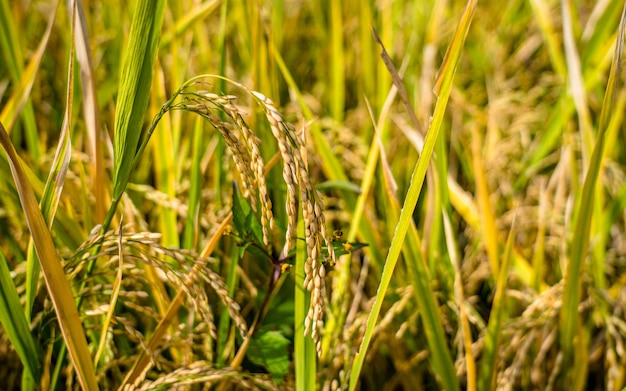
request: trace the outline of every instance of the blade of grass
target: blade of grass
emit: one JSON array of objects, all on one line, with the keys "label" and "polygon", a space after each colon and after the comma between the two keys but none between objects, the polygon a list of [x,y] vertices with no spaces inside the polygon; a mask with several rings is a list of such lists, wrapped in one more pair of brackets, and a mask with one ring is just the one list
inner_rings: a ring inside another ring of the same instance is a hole
[{"label": "blade of grass", "polygon": [[483,390],[496,389],[496,379],[497,353],[502,325],[505,319],[507,309],[506,302],[506,288],[510,266],[512,262],[512,252],[514,237],[514,231],[515,221],[514,219],[509,233],[502,258],[502,265],[497,279],[495,295],[489,319],[483,352],[481,358],[480,376],[478,380],[478,389]]},{"label": "blade of grass", "polygon": [[587,93],[584,87],[584,82],[581,67],[580,58],[578,54],[574,35],[571,11],[571,2],[567,0],[561,2],[563,25],[563,37],[566,56],[568,82],[576,111],[581,134],[582,158],[583,167],[587,167],[593,138],[593,127],[589,110]]},{"label": "blade of grass", "polygon": [[[172,199],[176,197],[176,193],[175,156],[177,156],[176,148],[177,148],[173,135],[175,126],[174,122],[173,115],[168,115],[160,123],[161,130],[152,136],[152,153],[155,187]],[[177,223],[177,215],[175,210],[170,207],[160,206],[156,206],[159,210],[157,214],[159,229],[163,236],[162,241],[165,246],[172,247],[180,247]],[[161,66],[157,64],[153,82],[155,101],[160,102],[165,101],[165,78]],[[175,113],[180,117],[180,112]],[[158,108],[152,111],[158,112]]]},{"label": "blade of grass", "polygon": [[136,156],[141,134],[144,117],[150,95],[150,90],[165,7],[165,0],[148,0],[140,2],[135,10],[129,36],[129,40],[121,73],[115,119],[114,136],[114,163],[113,200],[103,226],[104,230],[108,229],[118,204],[129,180]]},{"label": "blade of grass", "polygon": [[202,156],[205,149],[202,142],[203,134],[202,135],[203,121],[199,116],[194,123],[192,149],[192,157],[190,173],[190,183],[188,209],[183,236],[183,248],[196,250],[198,245],[199,223],[199,214],[201,205],[202,178],[201,165]]},{"label": "blade of grass", "polygon": [[[323,345],[322,350],[323,354],[328,354],[331,350],[329,349],[334,339],[338,337],[338,333],[342,332],[346,315],[343,306],[343,301],[348,292],[351,267],[350,262],[342,262],[338,268],[339,272],[337,276],[336,290],[333,291],[333,299],[331,302],[331,310],[334,314],[326,323],[326,331],[323,336]],[[364,176],[360,188],[360,193],[357,198],[356,204],[353,210],[351,219],[352,223],[347,236],[347,241],[351,242],[355,240],[365,211],[366,204],[371,194],[374,181],[380,153],[379,144],[377,137],[373,137],[369,149]],[[390,91],[386,100],[383,106],[375,129],[379,127],[388,117],[389,111],[397,93],[397,89],[394,85]]]},{"label": "blade of grass", "polygon": [[[626,4],[623,9],[617,37],[617,41],[601,112],[598,134],[584,182],[581,196],[578,206],[565,278],[565,283],[563,295],[563,304],[560,311],[560,343],[565,359],[565,369],[574,359],[574,368],[580,358],[578,353],[572,357],[574,351],[580,351],[580,346],[583,342],[579,326],[578,306],[580,302],[582,274],[584,270],[584,264],[589,246],[589,238],[595,201],[594,196],[597,181],[601,167],[607,128],[614,111],[619,89],[619,82],[621,75],[621,65],[626,24]],[[579,388],[585,385],[580,383]]]},{"label": "blade of grass", "polygon": [[475,359],[472,352],[472,337],[471,330],[468,318],[468,311],[466,307],[465,298],[461,270],[461,260],[458,250],[458,245],[455,239],[458,235],[453,230],[448,213],[444,209],[443,213],[444,231],[447,249],[449,256],[454,269],[454,289],[460,316],[462,337],[463,337],[467,379],[467,391],[476,391],[477,387],[476,376],[477,376]]},{"label": "blade of grass", "polygon": [[[7,0],[0,1],[0,47],[2,47],[3,58],[11,76],[13,82],[18,85],[24,76],[22,67],[23,61],[22,51],[20,45],[20,40],[15,27],[15,22],[10,10]],[[31,156],[36,160],[41,156],[39,135],[31,99],[27,100],[23,109],[22,115],[24,126],[26,142]],[[36,52],[34,58],[40,57],[40,54]],[[54,7],[58,9],[58,1]]]},{"label": "blade of grass", "polygon": [[[312,391],[316,390],[316,364],[317,360],[316,349],[312,338],[304,336],[303,328],[305,323],[310,298],[303,286],[306,255],[306,243],[299,239],[296,243],[295,278],[295,288],[294,329],[295,337],[294,354],[296,385],[296,391]],[[301,217],[298,224],[298,235],[304,238],[304,224]]]},{"label": "blade of grass", "polygon": [[485,174],[486,171],[482,159],[482,138],[479,132],[477,123],[472,126],[472,140],[471,144],[472,154],[472,162],[476,185],[476,195],[480,214],[482,236],[488,256],[492,275],[498,277],[500,265],[499,262],[498,235],[495,218],[493,212],[490,200],[490,195]]},{"label": "blade of grass", "polygon": [[[620,14],[620,2],[599,2],[594,6],[597,8],[592,11],[592,17],[588,19],[579,41],[588,43],[584,47],[582,55],[583,68],[598,62],[602,57],[602,53],[606,51],[607,46],[611,46],[609,38],[614,34],[613,27],[619,22]],[[598,18],[593,17],[599,10],[603,10],[602,15]]]},{"label": "blade of grass", "polygon": [[564,56],[561,49],[560,38],[556,33],[554,25],[551,18],[547,3],[543,0],[531,0],[530,4],[535,15],[535,18],[542,33],[546,44],[552,65],[559,76],[564,80],[567,76]]},{"label": "blade of grass", "polygon": [[92,361],[85,335],[70,286],[66,278],[61,264],[61,260],[54,245],[51,235],[29,183],[25,172],[20,163],[16,152],[3,125],[0,122],[0,143],[7,153],[20,199],[41,265],[50,296],[53,303],[61,330],[80,383],[84,389],[94,390],[98,388]]},{"label": "blade of grass", "polygon": [[[70,51],[68,73],[68,83],[66,93],[66,108],[56,152],[53,161],[42,195],[40,202],[40,209],[45,221],[50,229],[52,227],[60,198],[62,193],[64,183],[71,157],[70,121],[72,117],[74,84],[74,49],[72,45]],[[34,251],[34,238],[31,238],[29,245],[27,260],[26,289],[26,316],[29,321],[31,318],[31,310],[37,291],[40,273],[40,264]],[[72,27],[71,34],[74,35],[74,22],[72,22]]]},{"label": "blade of grass", "polygon": [[[93,163],[89,168],[93,179],[93,194],[95,198],[95,212],[92,219],[101,224],[105,216],[107,191],[105,185],[107,180],[105,169],[104,150],[108,136],[101,128],[98,101],[96,92],[97,88],[94,74],[89,33],[87,27],[87,22],[82,0],[76,0],[78,22],[76,26],[74,41],[77,59],[80,65],[80,71],[82,84],[83,110],[87,132],[87,149]],[[93,221],[87,221],[86,226],[93,226]],[[87,213],[86,218],[91,219],[92,215]]]},{"label": "blade of grass", "polygon": [[[477,2],[469,0],[467,4],[443,62],[438,80],[435,85],[435,92],[438,97],[430,126],[425,141],[424,147],[412,175],[411,182],[394,236],[389,251],[374,304],[369,316],[364,337],[359,350],[355,357],[351,371],[349,389],[355,390],[359,376],[377,319],[381,309],[382,303],[406,235],[409,228],[414,210],[425,178],[426,172],[443,120],[449,97],[456,68],[471,22],[475,8]],[[451,359],[443,352],[433,352],[433,354],[442,354],[440,363],[441,367],[434,370],[439,373],[450,373],[447,362]],[[455,390],[459,388],[458,383],[455,378],[442,380],[446,389]],[[423,279],[426,276],[418,276]],[[455,373],[453,367],[451,372]]]},{"label": "blade of grass", "polygon": [[375,74],[375,69],[377,63],[374,59],[374,45],[371,41],[371,27],[373,23],[373,9],[375,6],[370,2],[362,2],[358,0],[354,4],[358,4],[360,25],[359,23],[359,54],[360,70],[362,82],[358,85],[362,88],[359,95],[370,97],[375,96],[375,87],[376,79],[370,76]]},{"label": "blade of grass", "polygon": [[[446,340],[438,304],[432,289],[431,271],[422,250],[424,248],[415,224],[411,221],[402,250],[419,312],[424,333],[426,337],[430,353],[429,359],[434,370],[445,389],[455,389],[458,385],[458,381],[451,358]],[[382,146],[379,146],[383,168],[384,186],[386,193],[387,208],[391,222],[399,221],[401,214],[401,207],[395,195],[393,180],[390,176],[391,170]],[[376,129],[379,144],[383,144],[378,129]]]},{"label": "blade of grass", "polygon": [[41,41],[33,55],[27,67],[21,75],[20,81],[15,87],[12,96],[6,103],[0,113],[0,122],[2,122],[9,133],[19,117],[21,111],[29,97],[42,59],[46,49],[52,28],[53,27],[58,7],[58,0],[48,20],[48,24]]},{"label": "blade of grass", "polygon": [[40,355],[37,348],[29,327],[29,323],[24,315],[16,287],[12,278],[4,252],[0,250],[0,322],[5,332],[31,379],[36,383],[40,382],[41,370],[39,359]]},{"label": "blade of grass", "polygon": [[343,28],[342,5],[342,1],[330,1],[330,33],[331,49],[330,74],[330,81],[329,85],[332,92],[330,106],[331,116],[337,123],[341,123],[344,115],[345,99],[345,61],[344,56],[345,52],[343,46]]},{"label": "blade of grass", "polygon": [[160,43],[160,47],[163,48],[168,45],[181,34],[188,31],[194,24],[207,18],[217,7],[221,3],[225,3],[228,1],[222,0],[210,0],[194,6],[193,8],[182,17],[177,20],[174,26],[163,33]]},{"label": "blade of grass", "polygon": [[[219,53],[219,59],[218,68],[219,74],[224,75],[226,74],[227,57],[226,42],[226,33],[227,21],[230,16],[228,0],[223,0],[223,1],[220,7],[220,15],[217,52]],[[216,194],[221,195],[223,192],[223,184],[227,169],[223,164],[217,164],[214,170],[214,176],[213,187],[215,190]],[[222,137],[217,137],[216,161],[222,163],[224,159],[226,148],[225,142]],[[217,86],[219,91],[225,91],[225,85],[226,81],[219,79]],[[216,207],[222,207],[222,201],[221,197],[216,197]],[[220,112],[219,116],[223,116],[223,112]]]}]

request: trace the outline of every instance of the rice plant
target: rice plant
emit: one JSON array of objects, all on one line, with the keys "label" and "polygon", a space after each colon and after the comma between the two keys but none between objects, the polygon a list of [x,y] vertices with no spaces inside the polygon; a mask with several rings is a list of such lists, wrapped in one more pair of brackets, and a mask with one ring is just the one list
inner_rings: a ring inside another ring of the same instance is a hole
[{"label": "rice plant", "polygon": [[11,390],[111,389],[416,390],[556,389],[621,390],[626,386],[626,260],[623,119],[625,101],[622,66],[626,6],[619,1],[356,1],[181,1],[147,0],[107,3],[99,1],[0,1],[0,231],[0,388]]}]

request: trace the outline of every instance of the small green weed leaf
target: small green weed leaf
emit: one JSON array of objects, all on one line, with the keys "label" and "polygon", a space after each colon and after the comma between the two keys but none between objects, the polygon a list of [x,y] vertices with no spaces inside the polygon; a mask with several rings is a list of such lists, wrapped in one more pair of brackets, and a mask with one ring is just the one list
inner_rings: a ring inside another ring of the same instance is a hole
[{"label": "small green weed leaf", "polygon": [[[294,320],[294,305],[295,305],[293,292],[295,281],[292,279],[285,279],[280,290],[272,299],[268,310],[264,317],[263,322],[264,327],[276,329],[286,327],[293,324]],[[290,337],[291,335],[284,332],[282,334]],[[294,332],[292,328],[289,328],[290,332]],[[260,294],[258,298],[262,298]],[[263,292],[264,295],[267,292]],[[260,305],[261,303],[256,304]]]},{"label": "small green weed leaf", "polygon": [[290,361],[287,347],[290,342],[280,331],[268,331],[254,336],[251,341],[248,349],[247,358],[256,364],[265,367],[270,373],[274,381],[278,384],[280,384],[289,370]]},{"label": "small green weed leaf", "polygon": [[233,220],[236,230],[240,237],[246,241],[250,241],[264,249],[263,239],[262,226],[258,218],[252,209],[250,205],[238,188],[235,182],[233,185]]},{"label": "small green weed leaf", "polygon": [[320,191],[324,191],[333,189],[338,190],[343,190],[355,193],[356,194],[361,194],[361,187],[352,182],[339,180],[335,180],[333,181],[326,181],[319,184],[315,187]]},{"label": "small green weed leaf", "polygon": [[[332,241],[332,245],[334,249],[335,254],[337,257],[354,252],[368,246],[368,244],[359,242],[350,242],[338,240]],[[324,246],[322,252],[325,257],[328,257],[328,252],[326,246]]]}]

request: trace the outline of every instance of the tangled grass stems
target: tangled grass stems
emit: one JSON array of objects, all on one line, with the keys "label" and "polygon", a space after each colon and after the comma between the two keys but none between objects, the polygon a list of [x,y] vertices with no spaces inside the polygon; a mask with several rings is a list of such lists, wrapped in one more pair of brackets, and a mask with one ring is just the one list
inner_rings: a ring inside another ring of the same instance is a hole
[{"label": "tangled grass stems", "polygon": [[[223,278],[210,268],[215,265],[212,259],[202,257],[190,250],[164,247],[160,243],[160,235],[148,232],[124,232],[119,239],[121,246],[117,242],[116,234],[111,231],[103,235],[95,231],[68,260],[66,267],[67,274],[85,282],[84,287],[79,294],[83,299],[86,316],[96,319],[108,311],[106,301],[112,285],[101,281],[109,281],[112,274],[116,273],[115,268],[119,254],[118,248],[122,248],[124,260],[123,268],[122,291],[118,300],[118,308],[107,331],[115,335],[124,335],[129,342],[134,342],[137,357],[147,353],[158,372],[169,372],[180,365],[169,362],[174,358],[164,354],[170,347],[192,349],[201,356],[212,358],[211,349],[196,351],[194,341],[202,340],[208,336],[214,340],[218,339],[214,313],[216,309],[203,287],[208,285],[222,303],[242,336],[246,337],[248,328],[238,303],[231,298]],[[145,266],[154,268],[162,280],[175,291],[184,292],[192,306],[189,310],[200,315],[200,320],[186,326],[181,325],[168,335],[158,347],[143,342],[145,338],[140,330],[145,328],[145,322],[159,322],[160,316],[147,292],[152,283],[143,272]],[[103,352],[114,352],[118,349],[113,338],[108,338]],[[85,266],[87,261],[106,258],[108,262],[97,262],[89,275]],[[111,368],[110,361],[103,361],[103,369]],[[148,369],[133,384],[139,384],[147,373]],[[93,254],[93,248],[97,248],[98,252]],[[198,284],[200,280],[207,284]]]},{"label": "tangled grass stems", "polygon": [[[247,334],[247,325],[240,313],[240,306],[229,296],[225,283],[220,275],[209,268],[215,262],[210,259],[201,257],[193,251],[176,248],[169,248],[162,246],[159,242],[160,235],[148,232],[139,233],[123,233],[121,241],[124,251],[126,273],[124,275],[125,283],[141,286],[147,286],[150,282],[146,280],[138,268],[139,264],[150,265],[160,272],[161,277],[178,290],[184,290],[187,297],[191,298],[195,308],[204,318],[210,328],[212,337],[216,335],[209,300],[202,286],[191,282],[192,277],[206,281],[226,308],[243,336]],[[103,285],[96,282],[115,269],[118,253],[115,235],[112,231],[104,235],[96,233],[89,238],[69,260],[66,266],[67,274],[79,278],[77,274],[84,273],[83,266],[86,261],[107,256],[110,261],[96,266],[93,272],[83,279],[88,283],[80,295],[88,295],[90,291],[97,295],[107,291]],[[95,246],[99,246],[99,252],[92,254],[91,249]]]}]

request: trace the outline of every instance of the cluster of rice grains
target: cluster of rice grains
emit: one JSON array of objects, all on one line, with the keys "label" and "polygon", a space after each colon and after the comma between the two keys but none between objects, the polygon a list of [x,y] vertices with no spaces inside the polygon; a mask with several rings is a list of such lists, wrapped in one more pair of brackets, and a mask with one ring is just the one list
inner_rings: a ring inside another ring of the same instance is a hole
[{"label": "cluster of rice grains", "polygon": [[[326,294],[322,247],[326,245],[330,262],[335,262],[335,254],[325,224],[324,210],[321,195],[311,184],[307,169],[303,141],[276,108],[271,100],[259,92],[246,90],[251,93],[265,114],[273,135],[277,140],[283,163],[283,177],[287,186],[287,194],[286,209],[288,218],[284,245],[279,261],[284,261],[295,245],[296,230],[298,213],[297,200],[299,195],[303,213],[307,251],[304,286],[311,294],[310,306],[305,322],[305,335],[310,334],[316,345],[317,353],[321,353],[320,333],[323,328],[324,304]],[[243,112],[235,105],[236,97],[231,95],[217,95],[206,91],[190,92],[183,89],[179,93],[184,96],[183,106],[177,106],[197,113],[204,117],[220,132],[229,148],[242,179],[243,194],[256,211],[256,188],[260,202],[264,244],[269,248],[270,232],[273,226],[272,204],[268,194],[265,179],[265,166],[259,151],[260,140],[247,125],[242,116]],[[226,115],[228,122],[223,121],[214,112],[221,112]]]}]

